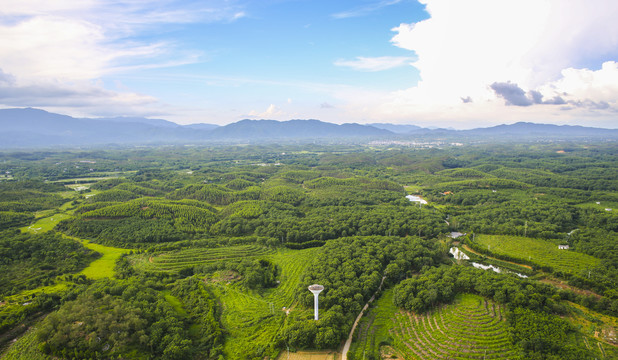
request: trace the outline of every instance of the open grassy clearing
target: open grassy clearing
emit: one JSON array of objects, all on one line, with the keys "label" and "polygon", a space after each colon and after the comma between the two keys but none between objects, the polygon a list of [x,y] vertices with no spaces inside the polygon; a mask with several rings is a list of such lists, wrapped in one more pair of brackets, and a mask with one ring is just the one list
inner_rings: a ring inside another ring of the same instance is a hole
[{"label": "open grassy clearing", "polygon": [[45,217],[39,219],[31,225],[20,228],[21,232],[28,232],[33,234],[46,232],[51,230],[61,221],[67,219],[71,217],[71,215],[63,213],[55,213],[55,214]]},{"label": "open grassy clearing", "polygon": [[[57,209],[49,209],[35,212],[36,222],[28,226],[20,227],[21,232],[38,233],[43,233],[51,230],[61,221],[70,218],[73,211],[68,209],[73,206],[73,201],[67,201]],[[66,192],[72,196],[65,196],[64,192],[60,193],[59,194],[66,198],[74,199],[77,195],[73,192]]]},{"label": "open grassy clearing", "polygon": [[502,307],[479,296],[466,294],[458,296],[453,304],[447,305],[424,314],[413,314],[403,311],[398,312],[394,319],[395,325],[391,332],[394,348],[404,359],[420,359],[424,360],[435,359],[511,359],[515,354],[509,339],[504,313]]},{"label": "open grassy clearing", "polygon": [[102,254],[100,258],[94,261],[87,267],[79,273],[85,275],[85,276],[94,280],[114,276],[114,267],[119,257],[131,251],[131,249],[126,249],[110,247],[90,242],[87,240],[80,239],[73,237],[68,237],[79,242],[87,248]]},{"label": "open grassy clearing", "polygon": [[480,235],[476,237],[476,241],[479,245],[489,249],[493,253],[533,262],[541,266],[551,267],[556,271],[576,274],[594,267],[598,266],[599,260],[591,256],[569,250],[559,250],[557,245],[552,242],[544,240],[517,236],[497,235]]},{"label": "open grassy clearing", "polygon": [[242,355],[252,354],[256,349],[267,348],[277,334],[286,319],[286,313],[282,307],[291,308],[295,311],[293,303],[302,274],[317,250],[316,248],[301,250],[281,250],[274,254],[263,257],[280,266],[281,270],[280,283],[276,288],[266,290],[262,293],[248,291],[238,283],[224,283],[210,282],[210,288],[219,300],[222,308],[222,314],[221,319],[223,327],[228,334],[224,346],[224,353],[226,358],[242,358]]}]

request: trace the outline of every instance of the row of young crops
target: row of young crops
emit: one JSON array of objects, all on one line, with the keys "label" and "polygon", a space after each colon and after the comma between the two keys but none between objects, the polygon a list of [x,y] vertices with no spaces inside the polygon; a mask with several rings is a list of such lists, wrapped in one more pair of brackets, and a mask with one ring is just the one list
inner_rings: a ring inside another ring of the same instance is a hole
[{"label": "row of young crops", "polygon": [[212,263],[219,261],[243,258],[248,258],[267,255],[273,252],[273,250],[259,245],[243,245],[239,246],[216,248],[198,248],[182,250],[161,254],[161,255],[149,258],[149,261],[156,270],[165,271],[176,271],[188,267]]},{"label": "row of young crops", "polygon": [[[276,287],[259,291],[251,291],[235,283],[212,283],[210,288],[223,305],[223,310],[221,318],[223,327],[228,334],[224,347],[225,358],[243,358],[249,355],[265,357],[270,351],[269,346],[277,335],[286,318],[286,311],[294,300],[302,274],[318,249],[314,248],[302,250],[280,250],[276,253],[272,253],[263,257],[277,265],[281,268],[280,283]],[[256,354],[249,353],[256,349],[263,349],[264,353]],[[299,311],[295,309],[291,311]]]},{"label": "row of young crops", "polygon": [[422,315],[416,315],[402,311],[397,313],[394,320],[395,325],[391,332],[394,339],[394,344],[398,351],[407,359],[503,359],[512,358],[514,353],[509,340],[503,310],[499,305],[475,295],[464,295],[457,298],[454,304],[448,305]]}]

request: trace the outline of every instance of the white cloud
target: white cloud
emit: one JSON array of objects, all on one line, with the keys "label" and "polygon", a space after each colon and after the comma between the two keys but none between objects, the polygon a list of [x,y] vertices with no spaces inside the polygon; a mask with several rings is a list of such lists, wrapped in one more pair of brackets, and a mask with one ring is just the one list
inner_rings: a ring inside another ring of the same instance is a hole
[{"label": "white cloud", "polygon": [[[431,17],[418,23],[402,24],[395,28],[392,44],[413,51],[419,59],[412,65],[418,69],[421,79],[416,86],[391,93],[385,103],[364,99],[355,103],[369,109],[370,113],[365,115],[376,119],[442,121],[459,119],[464,122],[474,118],[476,122],[491,121],[504,121],[503,119],[550,121],[571,121],[558,106],[549,105],[561,103],[553,100],[557,95],[572,104],[610,104],[605,109],[608,116],[616,116],[611,110],[618,98],[615,62],[606,63],[600,71],[589,70],[584,67],[599,67],[604,61],[616,59],[618,51],[618,2],[611,0],[572,0],[567,6],[561,0],[477,0],[455,1],[421,0]],[[512,83],[529,92],[531,106],[524,108],[516,106],[505,107],[505,101],[497,96],[490,86],[495,83],[502,84]],[[604,106],[597,106],[591,116],[600,117]],[[583,116],[585,106],[579,106],[581,111],[568,116]],[[533,96],[544,95],[541,101]]]},{"label": "white cloud", "polygon": [[262,112],[254,110],[251,110],[247,116],[247,117],[251,118],[268,119],[273,119],[281,117],[284,113],[282,110],[273,104],[270,104],[266,110]]},{"label": "white cloud", "polygon": [[152,26],[170,23],[178,23],[224,21],[234,21],[247,15],[233,1],[217,0],[208,2],[207,6],[197,1],[155,0],[151,1],[129,0],[118,0],[111,2],[100,0],[71,1],[67,0],[25,0],[15,1],[0,0],[0,38],[4,39],[0,45],[0,68],[23,79],[44,77],[71,80],[95,79],[111,72],[133,70],[140,68],[164,67],[196,62],[200,54],[177,51],[173,43],[160,41],[148,42],[139,39],[140,33]]},{"label": "white cloud", "polygon": [[[18,1],[0,0],[0,93],[0,104],[4,106],[31,106],[51,109],[68,108],[68,114],[90,110],[92,115],[104,115],[111,110],[123,114],[144,114],[150,112],[160,112],[161,103],[151,97],[124,90],[120,92],[108,90],[96,80],[112,73],[127,72],[143,69],[178,66],[199,61],[201,54],[189,51],[179,51],[177,44],[170,42],[145,40],[139,37],[152,27],[170,23],[213,22],[231,22],[246,16],[235,0],[191,1],[167,0],[79,0],[22,0]],[[77,111],[71,111],[69,107],[74,107]]]},{"label": "white cloud", "polygon": [[364,57],[360,56],[353,60],[346,60],[340,59],[334,62],[334,65],[344,67],[348,67],[354,69],[354,70],[372,72],[381,71],[403,66],[409,65],[416,59],[413,57],[389,56],[375,57]]},{"label": "white cloud", "polygon": [[166,112],[166,106],[153,97],[128,91],[119,92],[107,90],[99,82],[81,81],[74,81],[70,84],[57,81],[44,80],[26,85],[20,85],[11,75],[0,72],[0,98],[4,107],[28,107],[35,106],[44,109],[74,116],[108,116],[121,114],[126,115],[145,116],[158,115]]}]

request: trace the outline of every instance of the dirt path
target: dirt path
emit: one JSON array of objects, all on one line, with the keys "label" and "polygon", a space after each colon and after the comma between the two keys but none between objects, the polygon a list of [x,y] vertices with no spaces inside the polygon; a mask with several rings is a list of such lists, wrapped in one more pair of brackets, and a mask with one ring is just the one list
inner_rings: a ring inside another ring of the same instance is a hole
[{"label": "dirt path", "polygon": [[350,348],[353,339],[353,335],[358,324],[370,304],[374,301],[377,294],[381,289],[386,276],[384,276],[381,281],[380,285],[374,294],[365,305],[357,317],[355,321],[348,337],[343,348],[342,353],[341,360],[347,360],[347,354]]},{"label": "dirt path", "polygon": [[504,260],[493,257],[483,254],[477,252],[473,250],[468,246],[464,244],[462,247],[467,251],[468,251],[478,256],[484,256],[488,258],[489,259],[497,260],[503,262],[509,263],[515,265],[527,268],[531,270],[533,270],[532,266]]},{"label": "dirt path", "polygon": [[582,289],[569,285],[565,282],[558,279],[552,278],[546,278],[539,281],[543,283],[549,284],[560,289],[564,289],[569,290],[581,295],[589,296],[593,296],[597,298],[601,298],[601,295],[589,290]]}]

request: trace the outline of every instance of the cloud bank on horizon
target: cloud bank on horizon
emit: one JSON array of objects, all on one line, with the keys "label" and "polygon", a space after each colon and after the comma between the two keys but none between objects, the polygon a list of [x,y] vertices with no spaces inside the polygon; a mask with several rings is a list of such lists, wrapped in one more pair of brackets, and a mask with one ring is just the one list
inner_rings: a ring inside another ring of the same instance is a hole
[{"label": "cloud bank on horizon", "polygon": [[266,1],[220,0],[198,1],[160,0],[74,1],[0,0],[0,107],[37,107],[79,116],[161,116],[180,123],[204,122],[224,124],[246,118],[314,118],[336,122],[386,122],[466,128],[524,121],[618,128],[618,2],[611,0],[467,0],[381,0],[328,2],[324,1]]}]

